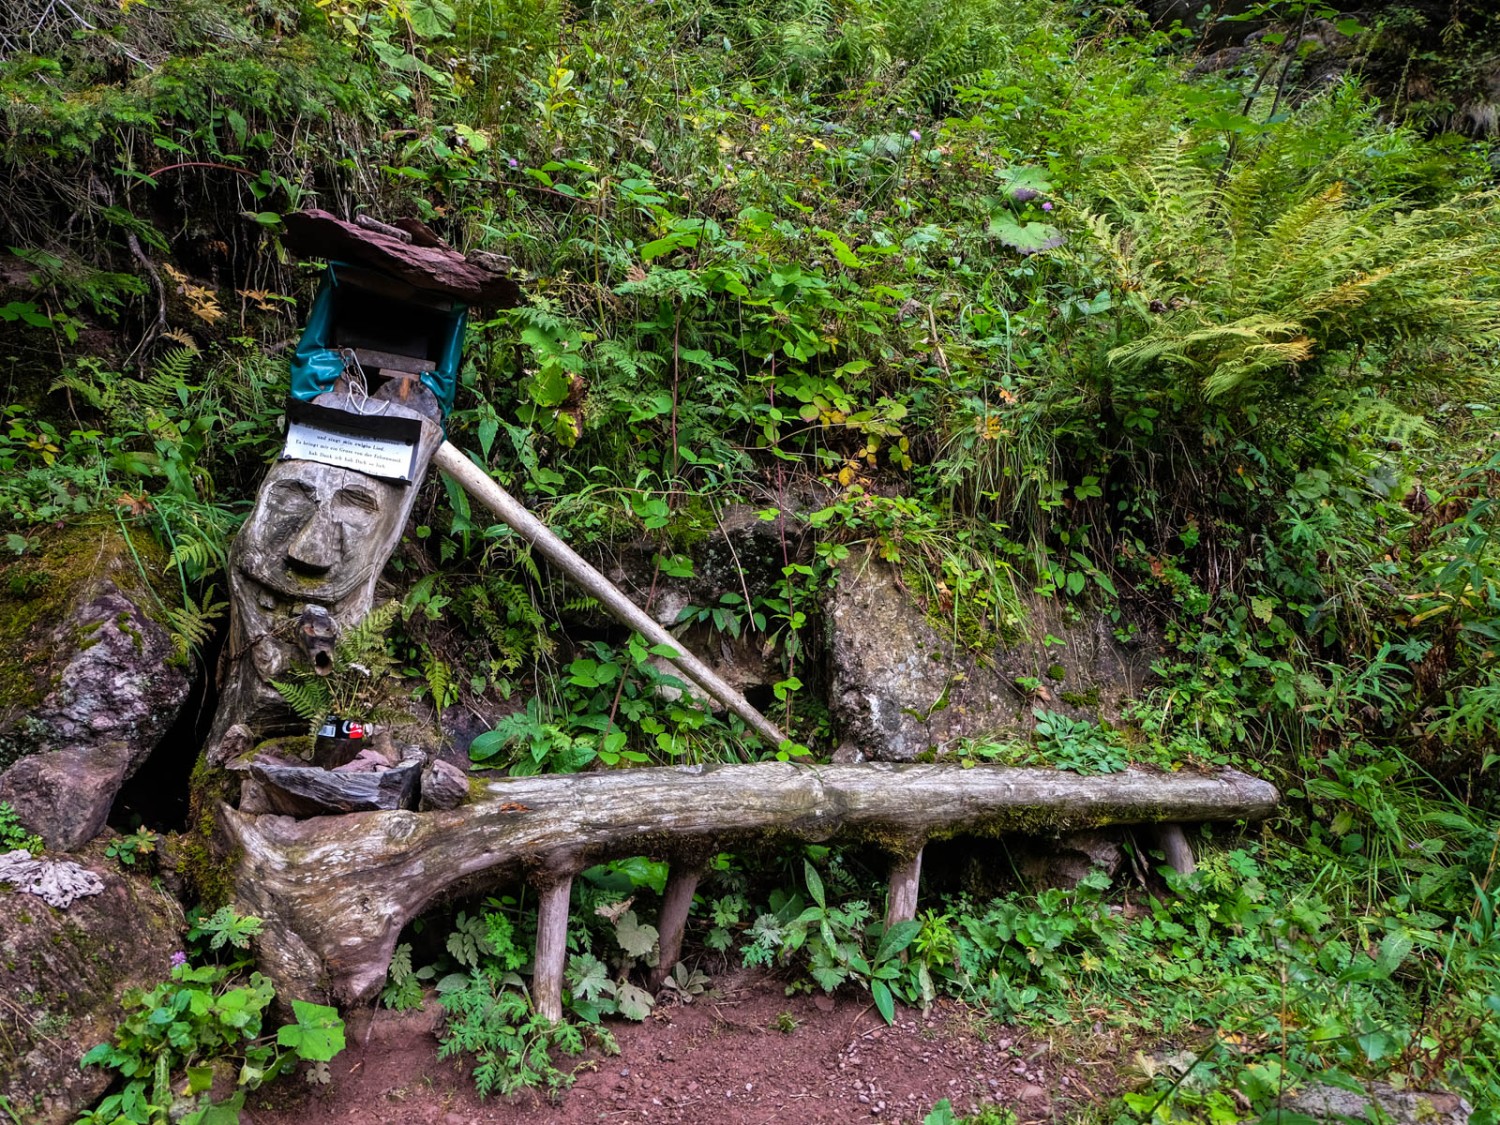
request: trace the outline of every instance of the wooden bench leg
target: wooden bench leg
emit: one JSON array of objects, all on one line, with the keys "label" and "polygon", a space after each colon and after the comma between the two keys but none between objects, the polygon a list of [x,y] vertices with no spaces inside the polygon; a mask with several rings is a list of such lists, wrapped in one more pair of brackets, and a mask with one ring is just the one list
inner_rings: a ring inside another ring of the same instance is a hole
[{"label": "wooden bench leg", "polygon": [[914,920],[916,913],[922,858],[922,849],[918,848],[912,856],[897,859],[891,868],[885,923],[887,929],[900,922]]},{"label": "wooden bench leg", "polygon": [[562,990],[567,957],[567,934],[572,877],[566,876],[541,888],[532,983],[532,998],[537,1013],[555,1023],[562,1018]]},{"label": "wooden bench leg", "polygon": [[657,967],[649,974],[648,985],[654,992],[665,981],[680,958],[686,924],[702,871],[699,866],[687,864],[674,864],[665,887],[659,922],[659,959]]},{"label": "wooden bench leg", "polygon": [[1167,823],[1157,826],[1157,844],[1163,852],[1167,863],[1172,869],[1184,876],[1191,876],[1196,871],[1196,864],[1192,849],[1180,824]]}]

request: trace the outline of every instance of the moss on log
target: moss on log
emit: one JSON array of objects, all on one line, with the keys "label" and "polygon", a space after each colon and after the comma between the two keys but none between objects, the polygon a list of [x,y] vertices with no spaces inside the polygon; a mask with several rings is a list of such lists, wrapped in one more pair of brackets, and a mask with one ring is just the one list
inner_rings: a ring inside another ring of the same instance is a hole
[{"label": "moss on log", "polygon": [[611,856],[680,854],[684,848],[714,851],[755,840],[865,842],[909,855],[913,840],[968,834],[1061,832],[1113,824],[1253,819],[1270,815],[1279,797],[1271,784],[1233,771],[1163,773],[1134,770],[1103,776],[1082,776],[1043,769],[870,764],[814,767],[771,764],[654,769],[496,780],[477,785],[472,801],[449,812],[371,812],[299,820],[273,815],[251,816],[221,805],[222,828],[239,857],[232,873],[238,907],[268,921],[260,949],[263,969],[295,995],[325,994],[346,1002],[366,1001],[379,990],[402,927],[435,901],[521,879],[546,886]]}]

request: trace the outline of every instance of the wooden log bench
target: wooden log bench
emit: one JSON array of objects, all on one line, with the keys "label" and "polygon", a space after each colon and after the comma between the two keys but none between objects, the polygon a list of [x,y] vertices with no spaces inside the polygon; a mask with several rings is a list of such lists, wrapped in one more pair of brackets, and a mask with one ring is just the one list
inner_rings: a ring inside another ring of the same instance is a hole
[{"label": "wooden log bench", "polygon": [[1047,769],[881,764],[808,766],[768,763],[473,780],[469,803],[448,812],[367,812],[302,819],[219,808],[238,910],[266,919],[258,950],[261,966],[288,995],[359,1004],[376,997],[404,926],[435,903],[525,879],[541,896],[532,991],[539,1012],[560,1019],[569,895],[575,874],[610,858],[645,854],[671,863],[660,921],[660,973],[668,972],[680,953],[683,931],[703,864],[717,852],[757,841],[861,843],[881,847],[891,860],[887,923],[914,917],[922,849],[927,840],[954,836],[1059,833],[1113,825],[1163,825],[1265,818],[1275,810],[1279,795],[1270,783],[1230,770],[1166,773],[1137,769],[1086,777]]}]

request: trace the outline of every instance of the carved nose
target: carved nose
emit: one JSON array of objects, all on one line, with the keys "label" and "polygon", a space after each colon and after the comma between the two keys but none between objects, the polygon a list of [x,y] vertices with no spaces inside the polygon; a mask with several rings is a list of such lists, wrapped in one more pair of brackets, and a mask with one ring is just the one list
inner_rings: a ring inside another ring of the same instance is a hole
[{"label": "carved nose", "polygon": [[290,566],[299,571],[313,575],[324,575],[338,560],[342,551],[342,528],[328,516],[324,510],[320,509],[304,525],[287,548],[287,559]]}]

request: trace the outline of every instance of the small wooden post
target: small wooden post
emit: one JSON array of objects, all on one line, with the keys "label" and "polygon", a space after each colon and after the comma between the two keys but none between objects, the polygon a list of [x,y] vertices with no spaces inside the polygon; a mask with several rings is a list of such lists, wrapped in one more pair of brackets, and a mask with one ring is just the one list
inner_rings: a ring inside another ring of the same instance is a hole
[{"label": "small wooden post", "polygon": [[901,922],[913,920],[916,914],[918,891],[922,860],[922,848],[918,847],[909,857],[898,857],[891,867],[885,923],[887,929]]},{"label": "small wooden post", "polygon": [[1180,824],[1174,823],[1160,824],[1157,830],[1157,843],[1163,852],[1167,864],[1180,875],[1189,876],[1195,872],[1196,864],[1192,849]]},{"label": "small wooden post", "polygon": [[532,997],[537,1013],[554,1023],[562,1019],[562,990],[567,954],[567,934],[572,876],[567,875],[540,888],[536,949],[533,967]]},{"label": "small wooden post", "polygon": [[680,959],[685,928],[702,871],[698,864],[680,863],[672,866],[664,892],[659,921],[659,961],[648,977],[649,988],[653,991],[660,987]]}]

